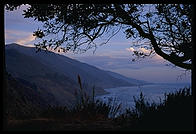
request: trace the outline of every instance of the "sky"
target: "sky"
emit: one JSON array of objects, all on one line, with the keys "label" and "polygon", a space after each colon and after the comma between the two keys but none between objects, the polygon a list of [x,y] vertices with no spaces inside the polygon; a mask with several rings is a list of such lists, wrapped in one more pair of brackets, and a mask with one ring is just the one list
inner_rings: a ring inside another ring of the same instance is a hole
[{"label": "sky", "polygon": [[[134,62],[132,61],[133,57],[132,55],[135,48],[131,46],[136,42],[130,39],[126,39],[125,34],[121,31],[113,37],[107,44],[97,47],[95,52],[93,48],[84,53],[80,54],[73,54],[72,52],[64,53],[62,54],[69,57],[86,63],[97,67],[101,69],[106,70],[112,71],[123,75],[129,77],[137,79],[151,82],[172,83],[180,83],[191,82],[191,72],[178,67],[175,67],[161,57],[157,55],[143,59],[139,59]],[[25,46],[32,47],[36,41],[33,35],[33,31],[37,30],[37,29],[42,27],[42,23],[41,23],[29,18],[25,18],[22,16],[23,10],[27,7],[23,5],[20,9],[13,11],[6,11],[6,9],[4,13],[5,23],[5,38],[6,44],[12,43],[16,43]],[[149,51],[144,49],[139,49],[142,51]]]}]

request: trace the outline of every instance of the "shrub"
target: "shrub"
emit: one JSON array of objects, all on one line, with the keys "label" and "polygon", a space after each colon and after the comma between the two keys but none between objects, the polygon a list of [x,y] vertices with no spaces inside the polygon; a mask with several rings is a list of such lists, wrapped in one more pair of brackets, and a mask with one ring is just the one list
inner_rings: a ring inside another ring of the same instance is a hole
[{"label": "shrub", "polygon": [[150,104],[149,102],[145,101],[145,99],[142,93],[140,95],[139,100],[134,97],[135,103],[135,108],[133,109],[127,109],[127,110],[124,114],[117,118],[119,122],[120,118],[124,124],[123,123],[124,129],[135,130],[141,130],[139,131],[146,130],[154,131],[159,130],[168,131],[173,130],[177,131],[182,130],[190,130],[188,131],[193,130],[193,101],[192,96],[190,92],[190,88],[185,88],[180,90],[173,93],[165,94],[165,99],[163,103],[157,104],[154,103]]},{"label": "shrub", "polygon": [[87,94],[83,88],[82,85],[80,76],[78,74],[78,79],[79,87],[80,87],[79,91],[75,91],[76,103],[75,102],[74,106],[69,107],[65,106],[49,106],[47,110],[44,111],[41,115],[41,116],[49,118],[56,118],[68,120],[76,120],[74,119],[81,120],[105,120],[110,118],[114,118],[118,112],[121,106],[121,104],[117,105],[114,104],[116,103],[111,103],[115,101],[116,100],[112,100],[107,103],[104,102],[99,100],[95,100],[95,95],[94,86],[93,89],[92,96],[87,95]]}]

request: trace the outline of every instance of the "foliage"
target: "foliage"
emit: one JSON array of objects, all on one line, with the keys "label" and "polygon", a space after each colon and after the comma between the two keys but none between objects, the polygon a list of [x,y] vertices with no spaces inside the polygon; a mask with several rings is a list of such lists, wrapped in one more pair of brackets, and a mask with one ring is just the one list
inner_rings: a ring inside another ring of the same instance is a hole
[{"label": "foliage", "polygon": [[157,104],[154,103],[150,104],[149,102],[145,101],[143,94],[141,92],[139,99],[135,99],[135,108],[133,109],[127,109],[125,113],[120,116],[119,118],[115,119],[117,123],[118,122],[122,123],[123,129],[128,130],[139,130],[143,131],[147,130],[154,131],[172,131],[170,130],[177,131],[181,131],[179,130],[188,131],[193,130],[193,100],[192,95],[190,92],[190,88],[185,88],[180,90],[173,93],[165,94],[165,100],[163,100],[163,103]]},{"label": "foliage", "polygon": [[[89,49],[97,47],[96,39],[103,37],[103,35],[109,35],[107,40],[99,45],[104,44],[120,30],[124,30],[127,38],[141,40],[145,39],[149,43],[142,43],[137,45],[137,47],[145,47],[151,52],[147,54],[142,52],[133,53],[137,56],[145,57],[154,53],[154,52],[175,65],[187,69],[192,69],[192,31],[193,5],[187,4],[156,4],[150,5],[144,4],[31,4],[29,8],[24,11],[24,18],[33,18],[36,20],[43,22],[43,30],[39,29],[33,33],[43,33],[41,34],[33,34],[37,37],[40,37],[40,43],[34,44],[40,48],[46,49],[49,47],[65,52],[70,50],[76,52],[84,52]],[[8,4],[5,9],[11,10],[15,9],[17,5]]]},{"label": "foliage", "polygon": [[49,118],[56,118],[69,120],[73,120],[77,119],[82,120],[105,120],[109,118],[115,117],[119,110],[121,105],[111,105],[116,103],[112,103],[112,100],[107,103],[103,102],[99,100],[95,100],[95,96],[94,87],[93,89],[92,96],[88,96],[84,89],[83,89],[80,76],[78,74],[78,82],[80,86],[79,92],[76,91],[75,95],[76,99],[76,105],[75,103],[72,107],[62,106],[49,106],[47,110],[46,110],[40,115]]},{"label": "foliage", "polygon": [[55,119],[58,118],[64,120],[71,121],[78,120],[83,121],[87,120],[94,121],[99,120],[103,120],[106,122],[111,119],[114,126],[120,126],[119,130],[126,131],[172,131],[178,131],[182,130],[185,131],[189,131],[193,129],[193,100],[192,96],[190,92],[190,88],[185,88],[173,93],[165,94],[165,99],[162,103],[158,104],[154,103],[150,103],[144,99],[142,92],[137,100],[134,96],[135,103],[135,107],[133,109],[129,108],[124,113],[117,116],[113,116],[109,116],[112,109],[114,109],[114,115],[120,110],[120,105],[116,106],[111,106],[111,104],[99,101],[98,100],[94,102],[90,101],[85,103],[86,104],[81,105],[81,103],[74,106],[73,109],[69,109],[61,107],[54,107],[46,112],[51,112],[49,117],[45,112],[44,114],[46,118],[51,117]]},{"label": "foliage", "polygon": [[[135,105],[133,109],[129,108],[123,113],[119,114],[121,108],[121,104],[115,103],[115,100],[111,100],[108,102],[104,102],[94,98],[95,95],[93,90],[92,96],[88,96],[85,92],[82,85],[80,76],[78,74],[78,82],[80,86],[79,92],[75,93],[77,101],[74,105],[70,107],[66,106],[50,106],[46,109],[41,109],[37,110],[33,104],[34,103],[27,103],[23,98],[19,99],[19,96],[15,93],[9,93],[13,96],[8,100],[10,105],[15,112],[16,113],[7,113],[8,121],[13,120],[20,120],[24,120],[24,127],[22,123],[16,124],[15,128],[23,128],[28,129],[28,127],[32,127],[32,122],[37,127],[36,119],[52,120],[51,125],[60,121],[61,125],[68,123],[79,122],[82,124],[86,122],[91,123],[101,121],[107,126],[110,124],[110,128],[115,128],[119,130],[128,131],[147,131],[145,130],[154,131],[178,131],[182,130],[185,131],[189,131],[193,130],[193,97],[190,88],[184,88],[177,91],[173,93],[165,94],[165,99],[158,104],[154,103],[150,103],[144,99],[146,98],[141,92],[139,98],[134,97]],[[29,120],[29,121],[30,126],[26,126],[25,120]],[[13,98],[15,97],[14,102],[10,99]],[[46,124],[44,122],[44,126],[48,129]],[[99,127],[103,124],[99,124],[98,123]]]},{"label": "foliage", "polygon": [[[115,116],[117,113],[120,109],[120,105],[111,105],[111,103],[107,103],[97,100],[90,99],[84,98],[85,99],[84,103],[78,103],[72,107],[60,106],[51,106],[43,112],[39,113],[38,119],[44,118],[48,120],[53,120],[50,125],[57,123],[69,124],[70,123],[77,122],[82,124],[89,122],[92,123],[99,121],[102,121],[102,124],[98,124],[97,128],[101,127],[105,127],[111,125],[118,130],[125,131],[181,131],[179,130],[185,131],[189,131],[193,130],[193,100],[192,95],[189,88],[185,88],[173,93],[165,94],[165,99],[162,103],[158,104],[146,102],[142,92],[137,100],[135,97],[135,108],[131,109],[126,109],[125,113]],[[32,127],[32,123],[36,130],[36,122],[29,123],[30,126],[26,125],[24,121],[25,130]],[[19,129],[18,127],[23,128],[23,125],[20,124],[17,128],[17,126],[13,127]],[[58,127],[54,129],[58,131]],[[48,129],[46,125],[42,124]],[[108,116],[113,114],[114,116]],[[105,124],[107,126],[101,126]],[[66,130],[66,126],[65,128],[62,130]],[[82,129],[83,124],[80,128]]]}]

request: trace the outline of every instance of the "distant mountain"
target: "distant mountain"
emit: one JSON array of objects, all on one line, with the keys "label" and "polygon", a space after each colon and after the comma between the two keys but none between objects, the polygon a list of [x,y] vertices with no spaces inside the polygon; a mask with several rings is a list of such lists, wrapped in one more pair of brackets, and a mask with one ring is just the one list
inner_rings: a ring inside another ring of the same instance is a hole
[{"label": "distant mountain", "polygon": [[32,47],[26,47],[16,44],[10,44],[6,46],[6,51],[5,55],[6,61],[6,68],[7,72],[11,73],[14,78],[21,79],[34,84],[42,91],[46,91],[54,96],[55,100],[60,104],[70,104],[74,99],[74,95],[77,90],[78,92],[79,86],[77,80],[77,76],[80,75],[83,84],[88,94],[92,93],[92,87],[95,86],[95,91],[96,95],[108,93],[102,89],[109,88],[125,86],[131,86],[139,84],[134,80],[128,79],[123,76],[119,74],[104,71],[95,67],[78,61],[67,57],[62,55],[56,54],[52,52],[47,51],[43,51],[36,53],[36,48]]},{"label": "distant mountain", "polygon": [[106,71],[108,74],[116,78],[123,80],[127,82],[132,83],[136,85],[138,85],[151,84],[149,82],[141,80],[139,80],[127,77],[114,72],[108,71]]}]

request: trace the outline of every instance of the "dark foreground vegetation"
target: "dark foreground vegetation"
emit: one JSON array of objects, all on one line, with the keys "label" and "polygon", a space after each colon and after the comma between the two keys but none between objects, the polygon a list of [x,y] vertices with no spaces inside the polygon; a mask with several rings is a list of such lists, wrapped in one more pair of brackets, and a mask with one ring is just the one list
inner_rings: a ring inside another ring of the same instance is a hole
[{"label": "dark foreground vegetation", "polygon": [[158,104],[154,103],[150,103],[146,101],[142,93],[140,95],[138,98],[134,97],[135,103],[135,107],[132,109],[128,109],[122,114],[116,116],[121,108],[121,104],[115,105],[111,102],[106,103],[95,99],[94,92],[93,92],[92,96],[88,96],[83,92],[82,85],[79,79],[80,91],[76,93],[77,102],[74,106],[70,107],[54,106],[50,106],[44,110],[40,110],[39,113],[33,114],[33,111],[30,116],[24,115],[26,116],[21,115],[13,116],[9,115],[7,121],[6,130],[13,131],[35,131],[39,130],[44,131],[62,131],[71,130],[75,131],[82,130],[94,130],[98,131],[107,130],[111,131],[115,130],[122,131],[193,131],[193,98],[190,88],[185,88],[175,92],[176,93],[165,94],[165,98],[162,102]]}]

